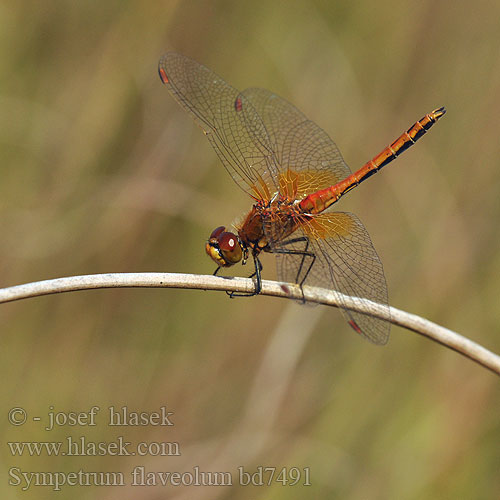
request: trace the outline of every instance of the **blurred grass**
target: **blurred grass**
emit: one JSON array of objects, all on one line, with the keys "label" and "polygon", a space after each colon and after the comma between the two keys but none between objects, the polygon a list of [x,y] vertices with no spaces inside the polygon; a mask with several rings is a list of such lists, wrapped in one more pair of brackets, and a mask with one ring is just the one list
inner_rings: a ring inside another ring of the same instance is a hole
[{"label": "blurred grass", "polygon": [[[499,353],[500,349],[500,232],[500,142],[497,137],[500,112],[500,5],[492,1],[464,2],[335,2],[294,0],[290,2],[170,1],[163,2],[23,2],[0,5],[0,210],[0,287],[59,276],[104,272],[156,271],[210,273],[214,270],[202,248],[212,228],[233,221],[250,206],[250,200],[233,185],[204,137],[162,87],[155,70],[159,56],[172,49],[201,61],[238,88],[263,85],[290,100],[334,137],[351,168],[358,167],[424,114],[444,104],[449,113],[418,145],[346,198],[341,208],[355,211],[364,222],[385,265],[391,304],[455,329]],[[165,404],[176,413],[175,426],[166,433],[153,427],[125,430],[127,440],[179,440],[183,457],[135,459],[123,457],[13,459],[2,446],[4,470],[15,465],[27,470],[130,470],[139,463],[152,470],[234,470],[239,466],[311,467],[313,487],[167,488],[68,489],[72,498],[351,498],[495,498],[499,496],[500,391],[497,378],[450,351],[394,327],[390,344],[381,350],[355,337],[336,311],[304,308],[265,298],[230,301],[222,294],[166,290],[107,290],[60,295],[1,306],[4,415],[14,405],[44,417],[50,404],[61,410],[86,410],[94,405],[153,410]],[[47,434],[33,423],[16,429],[4,422],[4,441],[63,439],[69,434],[105,441],[115,435],[105,425],[75,433],[65,428]],[[2,498],[48,498],[47,488],[32,488],[23,496],[4,479]],[[265,261],[265,276],[273,277],[272,258]]]}]

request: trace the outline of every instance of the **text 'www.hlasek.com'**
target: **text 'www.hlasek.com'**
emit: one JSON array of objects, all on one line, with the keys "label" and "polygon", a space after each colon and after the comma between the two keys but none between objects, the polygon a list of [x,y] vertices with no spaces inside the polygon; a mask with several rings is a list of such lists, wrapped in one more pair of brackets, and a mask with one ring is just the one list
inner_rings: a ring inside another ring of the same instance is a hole
[{"label": "text 'www.hlasek.com'", "polygon": [[[163,406],[154,411],[139,411],[130,409],[126,406],[112,406],[102,409],[98,406],[93,406],[85,411],[60,411],[51,406],[43,417],[31,414],[24,408],[19,406],[9,409],[8,420],[12,427],[13,438],[5,443],[13,461],[8,468],[8,484],[12,487],[24,491],[43,486],[56,492],[74,486],[92,487],[99,486],[110,487],[129,486],[133,487],[148,486],[170,487],[191,486],[282,486],[311,486],[310,467],[260,465],[249,468],[240,465],[229,470],[209,470],[198,465],[193,465],[182,470],[157,470],[165,458],[179,460],[183,457],[180,442],[173,440],[129,440],[126,436],[127,432],[137,434],[137,428],[160,428],[162,436],[171,432],[176,423],[174,412]],[[92,457],[124,457],[124,470],[105,471],[93,470],[87,466]],[[34,431],[57,434],[68,432],[62,439],[29,441],[22,438],[26,432],[31,438]],[[98,440],[91,437],[92,431],[102,425],[106,425],[106,436],[115,433],[110,440]],[[64,470],[46,470],[53,459],[58,462],[55,457],[70,457],[64,466]],[[33,459],[44,461],[44,471],[34,467],[30,470],[15,463],[16,459],[31,464]],[[126,457],[149,457],[147,464],[134,463]],[[85,466],[67,468],[67,464],[76,464],[78,459],[86,461]]]}]

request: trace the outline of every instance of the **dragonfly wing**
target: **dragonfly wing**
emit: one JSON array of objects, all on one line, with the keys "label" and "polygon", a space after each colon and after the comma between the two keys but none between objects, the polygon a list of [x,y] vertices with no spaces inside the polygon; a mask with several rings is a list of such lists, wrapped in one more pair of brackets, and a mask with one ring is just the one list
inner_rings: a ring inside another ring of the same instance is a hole
[{"label": "dragonfly wing", "polygon": [[249,88],[242,92],[261,118],[267,130],[272,148],[275,152],[279,170],[283,174],[289,169],[300,174],[300,185],[297,194],[299,198],[323,188],[333,185],[347,177],[351,172],[336,145],[327,133],[286,100],[265,89],[257,88]]},{"label": "dragonfly wing", "polygon": [[159,66],[160,77],[179,104],[191,114],[195,121],[203,130],[225,167],[238,185],[253,196],[260,198],[270,197],[278,188],[278,176],[274,151],[265,126],[258,114],[246,97],[209,69],[193,60],[176,53],[167,53],[160,59]]},{"label": "dragonfly wing", "polygon": [[389,340],[390,322],[346,309],[347,301],[343,296],[350,296],[355,303],[367,307],[368,311],[382,308],[389,318],[388,293],[382,264],[362,223],[355,215],[345,212],[327,212],[314,217],[310,222],[304,222],[298,230],[293,233],[292,238],[296,242],[289,244],[285,242],[275,245],[273,251],[282,252],[283,250],[304,251],[315,255],[315,259],[292,253],[277,253],[278,278],[282,281],[321,287],[335,291],[338,295],[345,318],[354,329],[375,344],[385,344]]}]

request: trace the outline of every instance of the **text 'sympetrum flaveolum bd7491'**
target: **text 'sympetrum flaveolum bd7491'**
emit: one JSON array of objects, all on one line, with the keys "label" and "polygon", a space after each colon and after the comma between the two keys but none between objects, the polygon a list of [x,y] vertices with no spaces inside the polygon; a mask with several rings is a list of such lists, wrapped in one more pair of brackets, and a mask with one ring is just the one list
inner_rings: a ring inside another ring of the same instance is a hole
[{"label": "text 'sympetrum flaveolum bd7491'", "polygon": [[[273,253],[277,258],[278,277],[281,281],[327,288],[337,292],[341,302],[346,294],[360,303],[382,305],[389,312],[387,288],[382,265],[364,226],[356,216],[347,212],[335,212],[326,210],[346,193],[389,163],[426,133],[445,112],[444,108],[437,109],[423,117],[380,153],[352,174],[332,139],[318,126],[285,100],[265,89],[254,88],[238,91],[213,72],[195,61],[177,53],[166,53],[159,62],[159,77],[177,101],[188,111],[203,130],[225,167],[236,183],[252,197],[254,205],[235,233],[229,232],[222,226],[213,231],[206,246],[207,253],[219,266],[216,270],[246,261],[251,254],[254,262],[256,283],[255,295],[261,290],[261,266],[258,255],[263,251]],[[390,322],[342,308],[343,314],[354,330],[376,344],[385,344],[389,338]]]}]

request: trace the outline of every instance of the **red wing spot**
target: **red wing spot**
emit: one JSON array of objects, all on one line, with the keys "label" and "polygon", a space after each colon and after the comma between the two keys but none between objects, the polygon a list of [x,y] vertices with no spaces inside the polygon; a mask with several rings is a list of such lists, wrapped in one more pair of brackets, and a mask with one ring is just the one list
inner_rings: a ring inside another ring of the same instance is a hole
[{"label": "red wing spot", "polygon": [[287,294],[290,295],[290,289],[287,285],[281,284],[280,286],[283,291]]},{"label": "red wing spot", "polygon": [[238,97],[235,101],[235,110],[238,112],[242,110],[242,101],[240,97]]},{"label": "red wing spot", "polygon": [[169,83],[169,80],[165,71],[163,68],[159,68],[159,75],[163,83],[165,84]]},{"label": "red wing spot", "polygon": [[349,320],[351,321],[348,321],[349,325],[359,334],[362,334],[362,332],[359,326],[353,320]]}]

